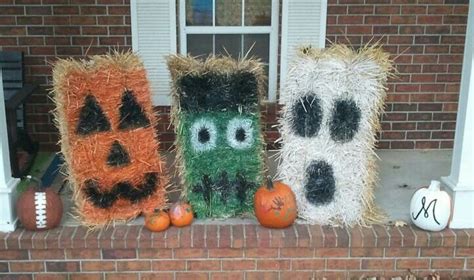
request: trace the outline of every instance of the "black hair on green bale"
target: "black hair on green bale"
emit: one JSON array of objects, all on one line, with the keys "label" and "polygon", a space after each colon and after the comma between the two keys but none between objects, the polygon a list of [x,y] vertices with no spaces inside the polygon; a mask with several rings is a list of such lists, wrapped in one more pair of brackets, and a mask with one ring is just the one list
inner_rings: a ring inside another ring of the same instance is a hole
[{"label": "black hair on green bale", "polygon": [[110,124],[102,109],[98,103],[95,97],[91,95],[87,95],[85,99],[84,104],[80,111],[79,116],[79,121],[76,129],[76,133],[80,135],[88,135],[97,132],[109,131],[111,128]]},{"label": "black hair on green bale", "polygon": [[229,75],[210,72],[198,75],[194,74],[185,75],[179,79],[177,83],[180,105],[182,110],[192,112],[213,111],[236,110],[242,109],[253,110],[258,106],[258,84],[256,76],[249,72],[239,71]]}]

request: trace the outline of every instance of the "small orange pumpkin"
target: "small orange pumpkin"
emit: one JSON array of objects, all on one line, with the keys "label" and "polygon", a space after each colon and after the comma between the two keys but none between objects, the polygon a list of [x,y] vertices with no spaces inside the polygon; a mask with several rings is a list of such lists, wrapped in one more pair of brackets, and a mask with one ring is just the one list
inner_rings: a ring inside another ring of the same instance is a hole
[{"label": "small orange pumpkin", "polygon": [[145,227],[149,230],[154,232],[158,232],[166,230],[170,225],[170,220],[169,216],[165,211],[159,210],[146,216],[145,217]]},{"label": "small orange pumpkin", "polygon": [[262,226],[272,228],[284,228],[292,225],[296,218],[297,214],[296,198],[289,186],[279,181],[273,183],[270,177],[267,177],[267,182],[266,186],[261,186],[254,195],[254,209],[257,219]]},{"label": "small orange pumpkin", "polygon": [[173,204],[169,211],[169,214],[171,222],[174,226],[178,227],[182,227],[190,225],[192,222],[194,217],[193,212],[191,207],[188,203],[182,202],[178,202],[174,204]]}]

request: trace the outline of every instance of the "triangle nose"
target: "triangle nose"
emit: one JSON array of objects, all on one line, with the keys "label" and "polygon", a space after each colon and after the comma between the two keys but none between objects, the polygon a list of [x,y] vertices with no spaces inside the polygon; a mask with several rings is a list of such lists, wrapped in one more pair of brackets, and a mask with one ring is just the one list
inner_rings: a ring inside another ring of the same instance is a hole
[{"label": "triangle nose", "polygon": [[108,158],[107,159],[107,163],[109,166],[116,167],[122,166],[126,165],[130,163],[130,158],[128,153],[124,147],[117,141],[114,141],[109,152]]}]

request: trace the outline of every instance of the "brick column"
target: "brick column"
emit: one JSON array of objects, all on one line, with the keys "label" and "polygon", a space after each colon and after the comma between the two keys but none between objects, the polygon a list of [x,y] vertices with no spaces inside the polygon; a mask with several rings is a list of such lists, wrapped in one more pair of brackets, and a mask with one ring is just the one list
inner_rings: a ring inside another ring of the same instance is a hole
[{"label": "brick column", "polygon": [[6,120],[2,78],[2,71],[0,71],[0,136],[1,140],[0,147],[0,204],[3,208],[0,212],[0,231],[14,231],[16,223],[16,214],[14,210],[14,202],[16,198],[16,186],[19,180],[15,178],[12,178],[11,173],[9,149]]},{"label": "brick column", "polygon": [[474,75],[473,62],[474,58],[473,54],[474,42],[474,7],[471,3],[469,10],[463,66],[456,129],[453,155],[451,173],[448,177],[442,177],[443,181],[450,189],[454,202],[453,217],[449,227],[454,228],[474,228],[474,124]]}]

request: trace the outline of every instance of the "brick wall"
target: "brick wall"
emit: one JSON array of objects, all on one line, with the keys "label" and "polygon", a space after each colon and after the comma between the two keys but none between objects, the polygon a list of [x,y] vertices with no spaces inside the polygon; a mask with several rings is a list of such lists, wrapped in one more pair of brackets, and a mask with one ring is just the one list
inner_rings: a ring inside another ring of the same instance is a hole
[{"label": "brick wall", "polygon": [[[400,74],[399,78],[390,82],[386,113],[383,117],[383,130],[380,136],[379,148],[403,149],[452,148],[453,142],[461,68],[467,16],[468,0],[329,0],[327,36],[330,41],[350,43],[356,47],[371,40],[380,40],[392,54]],[[42,84],[42,91],[29,98],[27,107],[29,124],[28,129],[36,140],[40,141],[43,149],[56,150],[57,134],[52,124],[52,118],[49,112],[53,107],[46,94],[50,84],[51,63],[58,57],[83,57],[87,54],[100,54],[114,48],[129,49],[131,45],[129,0],[0,0],[0,46],[7,50],[22,50],[26,55],[27,81]],[[271,148],[278,134],[273,126],[277,110],[276,104],[267,104],[263,107],[266,139]],[[169,122],[168,107],[157,107],[163,119],[158,128],[163,149],[169,149],[174,138]]]},{"label": "brick wall", "polygon": [[442,279],[457,279],[474,275],[474,230],[446,230],[436,233],[430,233],[410,227],[387,227],[383,226],[344,228],[298,225],[282,230],[271,230],[252,224],[217,225],[203,224],[180,229],[171,228],[162,233],[151,233],[140,226],[118,226],[101,231],[89,232],[84,227],[65,227],[43,232],[29,232],[21,229],[9,234],[0,234],[0,279],[34,279],[53,279],[93,279],[245,279],[323,279],[358,279],[362,277],[405,277],[411,274],[421,277],[438,274]]}]

